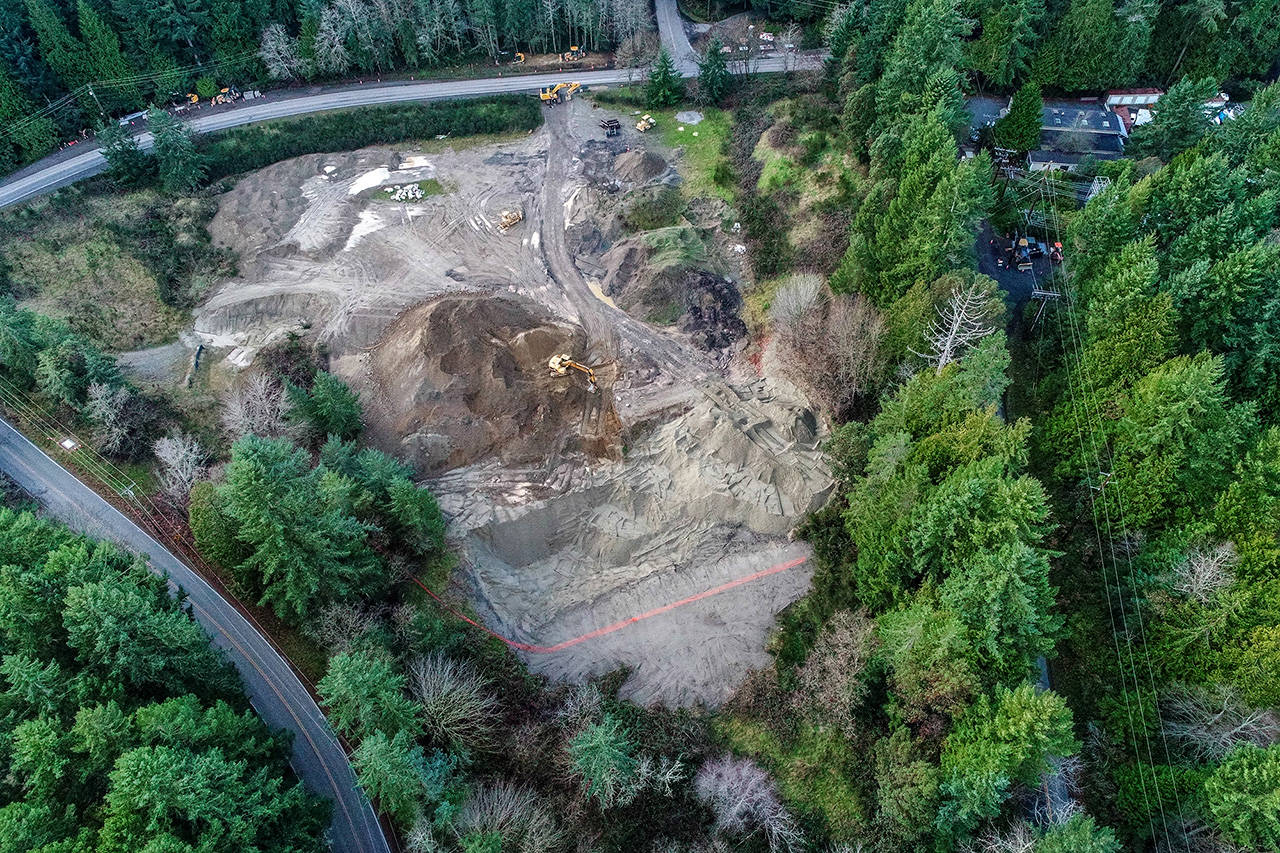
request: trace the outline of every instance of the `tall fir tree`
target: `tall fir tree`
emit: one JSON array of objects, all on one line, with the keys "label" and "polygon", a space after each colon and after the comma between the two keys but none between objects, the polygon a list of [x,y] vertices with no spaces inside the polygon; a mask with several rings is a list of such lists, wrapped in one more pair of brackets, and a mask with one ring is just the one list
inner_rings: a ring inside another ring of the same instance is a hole
[{"label": "tall fir tree", "polygon": [[669,53],[663,47],[650,72],[646,85],[646,102],[652,109],[671,106],[679,102],[684,97],[684,84]]},{"label": "tall fir tree", "polygon": [[136,84],[122,82],[132,75],[136,72],[122,53],[118,36],[108,23],[86,0],[80,0],[77,7],[80,33],[83,40],[92,79],[104,83],[95,89],[105,109],[110,112],[136,109],[143,104]]},{"label": "tall fir tree", "polygon": [[26,0],[31,25],[36,34],[42,58],[52,69],[67,89],[74,90],[92,79],[91,63],[84,45],[71,34],[56,8],[46,0]]},{"label": "tall fir tree", "polygon": [[1038,148],[1043,121],[1042,115],[1043,101],[1040,86],[1034,82],[1028,82],[1018,89],[1012,97],[1008,113],[997,122],[994,128],[994,135],[997,144],[1021,153],[1026,153]]},{"label": "tall fir tree", "polygon": [[161,184],[168,192],[179,193],[194,190],[204,178],[206,166],[202,157],[195,148],[192,132],[186,124],[165,111],[153,107],[147,112],[148,126],[154,138],[154,148]]},{"label": "tall fir tree", "polygon": [[720,40],[713,38],[707,47],[705,55],[699,61],[698,93],[701,100],[713,105],[719,104],[728,92],[731,84],[731,79]]}]

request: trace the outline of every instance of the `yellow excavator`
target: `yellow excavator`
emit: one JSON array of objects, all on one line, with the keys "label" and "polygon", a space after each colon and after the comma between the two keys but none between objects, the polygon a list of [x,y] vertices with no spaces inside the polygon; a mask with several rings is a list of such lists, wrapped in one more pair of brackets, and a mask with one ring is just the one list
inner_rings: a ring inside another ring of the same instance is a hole
[{"label": "yellow excavator", "polygon": [[570,370],[576,370],[584,374],[589,382],[589,390],[594,393],[599,390],[594,370],[590,367],[575,361],[568,355],[553,355],[548,364],[549,369],[558,375],[567,375]]},{"label": "yellow excavator", "polygon": [[545,103],[550,104],[561,103],[568,100],[581,89],[581,84],[577,82],[562,82],[549,87],[545,87],[540,90],[540,99]]}]

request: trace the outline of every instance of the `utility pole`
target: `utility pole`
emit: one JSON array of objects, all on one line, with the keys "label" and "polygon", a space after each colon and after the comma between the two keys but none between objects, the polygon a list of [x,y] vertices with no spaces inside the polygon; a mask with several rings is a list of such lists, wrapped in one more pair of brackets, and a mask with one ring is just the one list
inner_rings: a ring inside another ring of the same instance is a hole
[{"label": "utility pole", "polygon": [[1038,287],[1033,287],[1031,298],[1034,300],[1040,300],[1040,304],[1030,329],[1033,331],[1041,319],[1049,302],[1061,298],[1060,291],[1042,289]]},{"label": "utility pole", "polygon": [[93,98],[98,108],[100,115],[105,123],[107,117],[100,101],[93,88],[92,84],[87,84],[86,89],[87,87],[88,92]]}]

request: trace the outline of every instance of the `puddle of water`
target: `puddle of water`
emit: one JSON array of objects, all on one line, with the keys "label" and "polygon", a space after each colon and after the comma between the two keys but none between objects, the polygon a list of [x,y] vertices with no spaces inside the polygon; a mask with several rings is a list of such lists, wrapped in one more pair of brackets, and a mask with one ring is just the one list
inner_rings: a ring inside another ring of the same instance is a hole
[{"label": "puddle of water", "polygon": [[615,308],[617,307],[611,297],[604,293],[598,281],[588,278],[587,283],[589,288],[596,297],[611,307]]}]

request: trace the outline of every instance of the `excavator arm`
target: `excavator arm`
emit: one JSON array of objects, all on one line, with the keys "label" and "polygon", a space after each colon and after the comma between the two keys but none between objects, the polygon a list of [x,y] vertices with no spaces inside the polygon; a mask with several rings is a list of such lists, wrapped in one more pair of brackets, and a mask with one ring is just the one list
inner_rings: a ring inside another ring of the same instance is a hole
[{"label": "excavator arm", "polygon": [[551,370],[558,375],[566,375],[571,370],[579,371],[587,377],[591,391],[597,391],[598,387],[594,370],[590,367],[573,360],[567,355],[555,355],[549,360],[548,365]]}]

